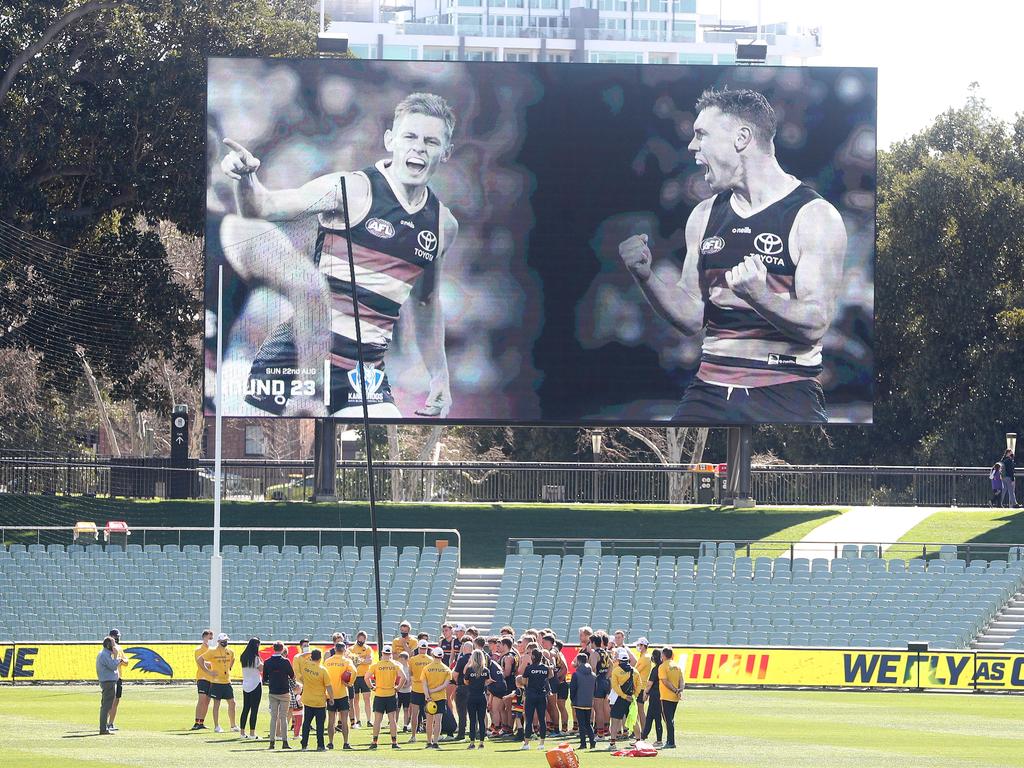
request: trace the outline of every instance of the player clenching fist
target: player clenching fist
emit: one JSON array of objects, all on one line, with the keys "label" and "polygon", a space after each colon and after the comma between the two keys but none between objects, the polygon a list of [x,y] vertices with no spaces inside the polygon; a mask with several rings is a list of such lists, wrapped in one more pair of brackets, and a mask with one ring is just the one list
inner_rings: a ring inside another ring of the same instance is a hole
[{"label": "player clenching fist", "polygon": [[230,150],[221,162],[221,170],[231,179],[238,180],[255,172],[260,166],[260,160],[254,156],[251,152],[230,138],[226,138],[222,141]]},{"label": "player clenching fist", "polygon": [[648,247],[648,235],[640,234],[631,236],[619,245],[619,254],[625,265],[638,280],[645,281],[649,279],[651,275],[652,254]]},{"label": "player clenching fist", "polygon": [[762,260],[755,256],[749,255],[734,267],[726,272],[725,276],[728,287],[740,298],[749,299],[759,296],[767,288],[767,270]]}]

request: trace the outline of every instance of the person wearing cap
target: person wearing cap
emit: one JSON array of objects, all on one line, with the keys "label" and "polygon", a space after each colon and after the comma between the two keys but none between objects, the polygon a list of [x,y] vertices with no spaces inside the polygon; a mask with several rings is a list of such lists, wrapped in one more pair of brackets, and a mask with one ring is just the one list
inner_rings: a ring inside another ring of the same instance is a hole
[{"label": "person wearing cap", "polygon": [[388,714],[392,749],[399,749],[397,742],[397,691],[403,681],[403,675],[400,667],[394,662],[392,650],[388,644],[382,648],[380,659],[369,667],[364,677],[366,686],[374,692],[372,709],[373,713],[373,734],[370,749],[377,749],[381,722],[384,714]]},{"label": "person wearing cap", "polygon": [[308,747],[309,734],[314,722],[316,726],[317,752],[326,751],[324,736],[325,722],[327,707],[334,705],[333,690],[329,674],[321,663],[322,655],[320,649],[313,649],[300,669],[304,709],[301,740],[301,750],[306,751]]},{"label": "person wearing cap", "polygon": [[340,730],[343,737],[343,750],[351,750],[349,739],[350,726],[348,713],[350,709],[349,684],[356,676],[356,668],[345,652],[346,645],[340,633],[336,633],[335,644],[322,664],[329,674],[334,698],[333,703],[328,705],[328,749],[333,750],[335,733]]},{"label": "person wearing cap", "polygon": [[637,710],[636,735],[639,736],[643,731],[646,725],[646,696],[644,692],[649,679],[652,666],[651,658],[648,654],[649,642],[646,637],[640,637],[636,642],[636,646],[634,666],[641,679],[641,686],[637,694]]},{"label": "person wearing cap", "polygon": [[630,662],[630,654],[626,648],[619,648],[616,652],[616,658],[617,662],[610,672],[611,687],[614,698],[610,711],[610,751],[616,751],[616,740],[630,709],[632,704],[641,688],[641,680],[640,676]]},{"label": "person wearing cap", "polygon": [[399,653],[404,651],[411,655],[417,646],[417,641],[411,631],[411,625],[409,621],[403,620],[399,626],[399,635],[392,640],[391,647],[392,645],[393,658],[397,658]]},{"label": "person wearing cap", "polygon": [[110,731],[117,731],[114,722],[123,691],[123,684],[121,674],[121,668],[127,665],[128,661],[121,648],[121,636],[118,629],[114,628],[107,634],[113,639],[114,650],[119,664],[118,669],[114,700],[109,713],[109,720],[106,727]]},{"label": "person wearing cap", "polygon": [[220,702],[225,699],[228,703],[228,711],[231,731],[236,732],[240,730],[235,723],[235,705],[232,687],[230,681],[230,676],[236,654],[227,646],[230,639],[228,635],[222,632],[217,636],[217,645],[203,654],[201,658],[207,671],[211,672],[212,681],[210,687],[210,697],[213,701],[213,716],[216,733],[224,733],[219,723]]},{"label": "person wearing cap", "polygon": [[109,719],[109,713],[114,701],[120,666],[117,656],[113,639],[108,635],[102,642],[102,649],[97,656],[96,661],[97,678],[101,687],[101,701],[99,718],[99,735],[109,735],[113,733],[108,727]]},{"label": "person wearing cap", "polygon": [[201,636],[201,643],[193,650],[196,663],[196,680],[198,699],[195,712],[195,722],[191,730],[200,730],[205,729],[204,721],[210,702],[209,692],[213,677],[202,662],[202,657],[210,648],[210,644],[213,640],[214,632],[210,629],[205,629]]},{"label": "person wearing cap", "polygon": [[419,640],[415,653],[409,658],[409,674],[411,681],[410,706],[410,715],[412,726],[412,734],[408,743],[415,743],[426,701],[423,683],[422,672],[433,660],[429,651],[428,642]]},{"label": "person wearing cap", "polygon": [[452,671],[443,661],[444,651],[438,647],[433,650],[431,662],[424,667],[421,673],[421,679],[425,698],[427,702],[433,702],[436,708],[434,714],[427,709],[426,721],[427,749],[439,749],[438,743],[443,715],[447,708],[447,687],[452,679]]},{"label": "person wearing cap", "polygon": [[360,717],[360,703],[362,703],[365,714],[367,726],[371,721],[371,690],[366,680],[366,676],[373,662],[373,650],[367,642],[367,633],[360,629],[355,636],[355,644],[348,649],[351,658],[357,669],[352,706],[353,715],[355,720],[353,727],[360,728],[362,724]]},{"label": "person wearing cap", "polygon": [[586,749],[588,740],[591,749],[596,749],[596,736],[592,723],[592,712],[596,679],[586,653],[581,652],[574,658],[574,666],[575,670],[570,680],[570,697],[574,712],[574,719],[579,733],[581,750]]}]

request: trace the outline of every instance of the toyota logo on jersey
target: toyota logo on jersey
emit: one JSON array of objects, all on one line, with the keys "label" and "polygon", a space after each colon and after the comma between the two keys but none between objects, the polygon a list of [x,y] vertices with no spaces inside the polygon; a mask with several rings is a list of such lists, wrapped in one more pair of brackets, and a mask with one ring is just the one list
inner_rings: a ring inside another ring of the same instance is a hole
[{"label": "toyota logo on jersey", "polygon": [[426,230],[422,230],[417,233],[417,241],[422,249],[428,252],[433,252],[437,246],[437,236],[432,232]]},{"label": "toyota logo on jersey", "polygon": [[783,248],[783,242],[780,236],[773,233],[760,233],[755,237],[754,244],[757,251],[765,255],[776,255],[782,252]]}]

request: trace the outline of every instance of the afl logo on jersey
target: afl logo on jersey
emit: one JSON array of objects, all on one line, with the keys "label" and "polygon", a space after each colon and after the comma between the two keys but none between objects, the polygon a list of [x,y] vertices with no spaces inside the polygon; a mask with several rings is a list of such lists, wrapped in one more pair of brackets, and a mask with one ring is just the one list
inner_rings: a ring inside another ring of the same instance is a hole
[{"label": "afl logo on jersey", "polygon": [[723,250],[725,246],[725,242],[723,238],[718,236],[703,239],[700,248],[701,254],[706,256],[715,254]]},{"label": "afl logo on jersey", "polygon": [[379,238],[386,239],[394,237],[395,233],[394,227],[390,222],[377,218],[372,218],[367,221],[365,225],[367,231]]},{"label": "afl logo on jersey", "polygon": [[755,249],[760,253],[765,255],[772,256],[776,255],[782,252],[783,248],[783,241],[779,235],[772,233],[760,233],[755,237],[754,242]]}]

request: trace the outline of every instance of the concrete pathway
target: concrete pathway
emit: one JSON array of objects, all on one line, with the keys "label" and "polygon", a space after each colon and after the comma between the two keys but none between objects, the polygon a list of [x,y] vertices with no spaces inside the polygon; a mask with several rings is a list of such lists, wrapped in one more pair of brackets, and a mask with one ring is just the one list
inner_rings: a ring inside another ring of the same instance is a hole
[{"label": "concrete pathway", "polygon": [[883,551],[889,547],[885,545],[895,542],[916,525],[939,509],[932,507],[896,507],[865,506],[853,507],[838,517],[815,528],[795,546],[795,557],[810,558],[836,558],[836,544],[881,544]]}]

